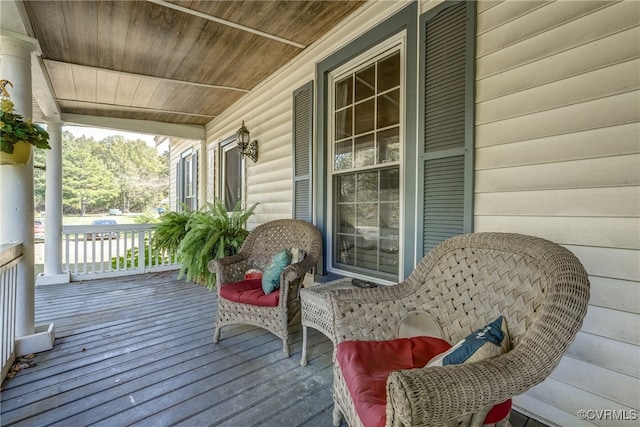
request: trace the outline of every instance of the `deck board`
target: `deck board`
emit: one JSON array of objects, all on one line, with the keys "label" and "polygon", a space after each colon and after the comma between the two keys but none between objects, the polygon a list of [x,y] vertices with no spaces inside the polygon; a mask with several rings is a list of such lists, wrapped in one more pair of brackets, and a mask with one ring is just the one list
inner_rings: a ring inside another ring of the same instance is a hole
[{"label": "deck board", "polygon": [[[300,367],[302,333],[299,325],[292,327],[291,358],[284,358],[281,340],[263,329],[242,325],[231,325],[222,330],[220,343],[214,345],[212,341],[216,308],[216,293],[176,278],[176,271],[59,285],[36,287],[36,323],[55,323],[56,337],[54,348],[35,357],[36,366],[24,370],[5,382],[1,400],[1,425],[27,427],[61,426],[146,427],[171,426],[193,427],[208,426],[331,426],[333,405],[331,389],[331,342],[316,330],[309,329],[308,366]],[[528,422],[525,416],[513,414],[514,427],[522,427]]]}]

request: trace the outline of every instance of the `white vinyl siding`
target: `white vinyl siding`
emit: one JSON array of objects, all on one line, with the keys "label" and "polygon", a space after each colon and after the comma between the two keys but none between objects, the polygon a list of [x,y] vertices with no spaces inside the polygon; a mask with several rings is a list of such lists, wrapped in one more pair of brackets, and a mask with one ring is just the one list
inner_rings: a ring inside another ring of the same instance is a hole
[{"label": "white vinyl siding", "polygon": [[579,420],[575,413],[581,409],[638,410],[640,398],[640,332],[640,176],[640,9],[637,2],[562,1],[558,2],[479,2],[477,19],[475,231],[507,231],[536,235],[562,244],[577,255],[589,273],[592,287],[589,309],[581,330],[561,363],[549,379],[513,401],[517,409],[551,425],[615,425],[616,421],[603,419]]}]

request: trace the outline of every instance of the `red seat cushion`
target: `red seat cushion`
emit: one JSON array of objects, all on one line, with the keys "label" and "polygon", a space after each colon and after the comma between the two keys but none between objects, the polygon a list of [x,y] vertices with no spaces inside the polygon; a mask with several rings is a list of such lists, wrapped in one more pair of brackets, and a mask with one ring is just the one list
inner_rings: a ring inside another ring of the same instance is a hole
[{"label": "red seat cushion", "polygon": [[[360,419],[365,427],[384,426],[386,421],[386,383],[390,373],[397,370],[424,367],[431,358],[449,349],[451,345],[442,339],[431,337],[414,337],[383,341],[346,341],[339,344],[336,353],[337,360]],[[500,421],[507,416],[511,407],[511,400],[496,406],[488,413],[485,423]]]},{"label": "red seat cushion", "polygon": [[279,289],[269,294],[265,295],[262,288],[262,281],[259,277],[258,279],[249,279],[234,283],[227,284],[221,287],[220,292],[220,296],[225,299],[241,303],[262,306],[267,306],[274,307],[278,305],[279,299]]}]

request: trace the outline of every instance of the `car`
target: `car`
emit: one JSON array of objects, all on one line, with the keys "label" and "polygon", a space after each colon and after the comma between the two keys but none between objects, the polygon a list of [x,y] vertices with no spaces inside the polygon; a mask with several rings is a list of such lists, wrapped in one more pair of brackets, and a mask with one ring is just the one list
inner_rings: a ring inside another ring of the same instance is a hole
[{"label": "car", "polygon": [[159,208],[156,208],[156,212],[160,215],[164,214],[165,212],[165,208],[161,207],[157,207]]},{"label": "car", "polygon": [[44,219],[40,218],[36,218],[35,220],[34,218],[34,239],[36,242],[41,241],[39,242],[44,241],[45,237],[45,232]]},{"label": "car", "polygon": [[122,211],[121,210],[116,208],[111,208],[113,209],[109,209],[109,215],[115,216],[119,216],[122,215]]},{"label": "car", "polygon": [[[113,239],[118,238],[118,232],[100,232],[96,233],[85,233],[85,240]],[[91,225],[115,225],[117,224],[116,220],[110,219],[100,219],[92,221]]]}]

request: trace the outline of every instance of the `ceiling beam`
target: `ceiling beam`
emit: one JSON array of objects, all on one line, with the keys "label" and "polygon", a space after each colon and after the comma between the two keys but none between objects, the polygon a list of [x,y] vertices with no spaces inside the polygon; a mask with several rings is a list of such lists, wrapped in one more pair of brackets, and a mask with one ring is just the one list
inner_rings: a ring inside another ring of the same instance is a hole
[{"label": "ceiling beam", "polygon": [[303,44],[299,43],[255,29],[210,15],[191,9],[162,0],[146,0],[149,2],[172,9],[201,18],[238,29],[242,31],[248,32],[283,43],[297,47],[304,50],[307,46]]},{"label": "ceiling beam", "polygon": [[60,120],[60,111],[59,106],[54,96],[54,91],[51,84],[48,73],[46,71],[41,57],[37,56],[34,54],[32,58],[32,95],[41,111],[43,115],[43,118],[56,120]]},{"label": "ceiling beam", "polygon": [[95,127],[131,132],[193,140],[205,140],[205,126],[173,124],[164,122],[95,116],[63,113],[62,120],[65,124]]},{"label": "ceiling beam", "polygon": [[121,75],[138,78],[157,80],[163,82],[187,85],[213,89],[228,90],[247,93],[251,90],[234,87],[216,85],[180,80],[166,78],[143,74],[133,73],[85,65],[73,63],[47,59],[44,61],[55,64],[60,64],[78,68],[109,73]]},{"label": "ceiling beam", "polygon": [[88,101],[83,100],[71,99],[58,98],[58,102],[71,102],[91,107],[94,106],[100,106],[113,107],[114,109],[139,111],[143,111],[157,113],[164,113],[197,117],[201,117],[211,119],[213,119],[217,116],[212,115],[171,110],[159,109],[144,107],[134,106],[118,104],[111,104]]}]

